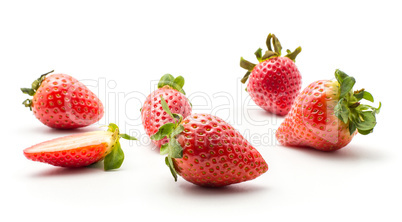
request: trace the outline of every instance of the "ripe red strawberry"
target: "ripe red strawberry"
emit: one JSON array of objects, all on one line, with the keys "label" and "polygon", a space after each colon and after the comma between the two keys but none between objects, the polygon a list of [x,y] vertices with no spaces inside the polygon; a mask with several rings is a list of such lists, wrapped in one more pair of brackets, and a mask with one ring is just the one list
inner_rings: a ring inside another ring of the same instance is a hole
[{"label": "ripe red strawberry", "polygon": [[365,99],[374,103],[373,95],[363,89],[355,92],[352,89],[356,80],[339,70],[335,71],[336,80],[323,80],[314,82],[301,92],[296,99],[289,114],[288,114],[276,133],[276,137],[281,144],[291,146],[297,146],[310,147],[324,151],[330,151],[339,149],[347,145],[358,132],[364,135],[371,133],[376,124],[376,120],[375,115],[379,113],[381,105],[377,108],[360,103],[360,100]]},{"label": "ripe red strawberry", "polygon": [[[185,117],[191,114],[192,110],[191,105],[185,95],[183,88],[184,83],[184,79],[181,75],[175,78],[169,74],[165,74],[167,75],[162,76],[158,84],[158,89],[153,92],[147,97],[145,102],[141,110],[142,123],[146,132],[148,136],[154,135],[163,124],[170,123],[175,121],[163,110],[161,103],[161,96],[164,98],[168,105],[170,110]],[[165,138],[157,141],[153,140],[152,141],[159,149],[163,143],[164,144],[168,142],[168,138]]]},{"label": "ripe red strawberry", "polygon": [[46,76],[54,71],[42,75],[32,83],[32,88],[21,88],[22,92],[31,96],[33,96],[33,99],[28,99],[23,102],[24,105],[32,110],[37,119],[38,119],[44,124],[50,127],[60,129],[70,129],[88,126],[96,122],[101,119],[104,113],[103,105],[96,95],[80,82],[71,76],[64,74],[54,74]]},{"label": "ripe red strawberry", "polygon": [[193,114],[185,118],[177,114],[172,114],[169,110],[166,104],[162,98],[162,105],[164,109],[176,122],[164,124],[151,138],[155,140],[161,139],[167,136],[170,140],[161,147],[160,154],[168,154],[165,161],[176,181],[177,181],[177,174],[181,175],[184,179],[194,184],[202,186],[219,187],[242,182],[254,179],[264,173],[268,170],[268,165],[258,151],[236,130],[229,124],[217,117],[207,114]]},{"label": "ripe red strawberry", "polygon": [[[260,64],[254,64],[241,58],[240,66],[248,71],[242,79],[241,82],[245,84],[248,79],[249,81],[246,89],[255,103],[266,111],[279,115],[286,115],[289,111],[294,100],[298,94],[301,88],[301,76],[294,62],[296,57],[301,51],[301,47],[299,47],[293,52],[287,51],[288,54],[283,57],[280,57],[282,47],[278,39],[273,34],[269,34],[266,43],[268,49],[263,56],[261,47],[255,53],[255,54]],[[271,38],[274,47],[274,51],[272,50],[271,43]]]},{"label": "ripe red strawberry", "polygon": [[24,155],[31,160],[47,163],[55,166],[68,167],[82,167],[90,165],[104,159],[104,169],[107,170],[116,169],[120,167],[124,159],[124,154],[120,145],[119,138],[122,138],[132,140],[136,139],[126,134],[120,134],[117,125],[110,123],[107,131],[96,131],[77,134],[58,138],[37,144],[24,150]]}]

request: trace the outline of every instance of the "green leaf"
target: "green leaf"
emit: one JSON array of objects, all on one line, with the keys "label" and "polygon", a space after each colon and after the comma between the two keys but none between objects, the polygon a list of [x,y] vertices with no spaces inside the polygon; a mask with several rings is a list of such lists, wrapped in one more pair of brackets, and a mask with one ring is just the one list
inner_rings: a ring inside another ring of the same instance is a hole
[{"label": "green leaf", "polygon": [[355,99],[356,98],[359,102],[362,98],[363,100],[364,91],[365,93],[364,89],[357,92],[354,92]]},{"label": "green leaf", "polygon": [[366,91],[364,91],[363,94],[363,98],[366,100],[371,101],[369,102],[374,102],[374,98],[373,98],[372,94]]},{"label": "green leaf", "polygon": [[343,98],[341,98],[338,102],[336,106],[334,108],[334,112],[335,116],[336,116],[342,121],[346,124],[348,122],[349,118],[349,113],[350,113],[349,109],[347,105],[347,101]]},{"label": "green leaf", "polygon": [[176,139],[172,138],[169,141],[168,146],[169,146],[168,150],[169,148],[168,156],[170,156],[172,158],[182,158],[183,156],[183,149]]},{"label": "green leaf", "polygon": [[358,129],[358,132],[363,135],[367,135],[373,132],[373,130],[362,130]]},{"label": "green leaf", "polygon": [[281,54],[282,47],[280,43],[280,42],[277,37],[273,34],[272,37],[272,41],[274,48],[275,51],[278,55],[279,57]]},{"label": "green leaf", "polygon": [[185,91],[181,88],[183,87],[185,82],[183,77],[181,76],[179,76],[175,78],[170,74],[165,74],[165,75],[161,77],[160,81],[158,83],[158,88],[161,88],[167,85],[176,90],[180,92],[185,95]]},{"label": "green leaf", "polygon": [[284,56],[287,57],[293,61],[295,62],[295,60],[298,54],[301,52],[302,48],[300,46],[297,48],[292,52],[289,51],[291,50],[287,50],[288,54]]},{"label": "green leaf", "polygon": [[183,133],[184,127],[184,126],[180,124],[173,130],[172,135],[173,136],[179,135],[182,131]]},{"label": "green leaf", "polygon": [[167,114],[173,118],[175,118],[171,112],[168,105],[162,95],[161,97],[161,104],[163,109]]},{"label": "green leaf", "polygon": [[266,60],[272,58],[272,57],[276,57],[279,55],[275,52],[271,51],[266,51],[262,58],[262,60]]},{"label": "green leaf", "polygon": [[179,114],[174,113],[172,114],[175,120],[175,124],[177,125],[181,123],[183,119],[183,116]]},{"label": "green leaf", "polygon": [[175,89],[185,95],[185,92],[182,87],[184,86],[184,82],[185,82],[183,77],[182,76],[178,76],[178,77],[174,79],[174,81],[170,83],[170,86],[174,89]]},{"label": "green leaf", "polygon": [[29,107],[32,112],[32,100],[31,99],[27,99],[25,100],[24,100],[22,104],[26,107]]},{"label": "green leaf", "polygon": [[21,88],[21,91],[25,94],[27,94],[31,96],[34,96],[35,92],[33,89],[29,88]]},{"label": "green leaf", "polygon": [[158,83],[158,88],[161,88],[166,85],[171,85],[174,81],[174,77],[170,74],[167,74],[163,75]]},{"label": "green leaf", "polygon": [[353,95],[360,101],[362,99],[369,100],[367,101],[374,102],[374,98],[373,98],[372,94],[366,91],[363,90]]},{"label": "green leaf", "polygon": [[245,84],[249,77],[249,76],[251,73],[249,70],[243,77],[241,80],[241,83]]},{"label": "green leaf", "polygon": [[122,149],[121,148],[119,141],[117,140],[113,147],[111,152],[107,155],[106,156],[104,160],[104,170],[111,170],[119,168],[122,164],[124,160],[124,153]]},{"label": "green leaf", "polygon": [[341,98],[345,97],[346,94],[352,90],[354,85],[356,81],[355,81],[354,77],[349,77],[349,76],[345,78],[344,78],[341,84],[340,89],[340,94],[339,98]]},{"label": "green leaf", "polygon": [[380,101],[379,106],[379,107],[375,109],[375,113],[378,114],[379,114],[380,110],[382,106],[382,104]]},{"label": "green leaf", "polygon": [[172,158],[171,158],[167,156],[165,158],[165,162],[166,164],[169,168],[173,177],[174,177],[174,180],[177,181],[177,172],[174,166],[174,164]]},{"label": "green leaf", "polygon": [[179,87],[180,87],[180,89],[183,87],[185,82],[184,77],[180,76],[179,76],[175,78],[173,82],[173,83]]},{"label": "green leaf", "polygon": [[347,76],[348,78],[348,75],[342,71],[338,69],[335,71],[335,76],[340,85],[341,85],[343,81]]},{"label": "green leaf", "polygon": [[262,61],[261,57],[262,59],[262,49],[261,48],[257,49],[257,51],[253,54],[255,54],[258,61],[261,62]]},{"label": "green leaf", "polygon": [[266,41],[266,45],[268,49],[268,51],[274,51],[272,49],[271,40],[273,36],[270,32],[269,35],[267,37]]},{"label": "green leaf", "polygon": [[161,145],[160,152],[161,155],[165,155],[168,154],[168,150],[169,152],[168,147],[168,143],[164,143],[166,144]]},{"label": "green leaf", "polygon": [[365,131],[370,130],[371,130],[375,127],[376,123],[375,112],[370,111],[367,111],[360,113],[359,117],[355,122],[357,129]]},{"label": "green leaf", "polygon": [[117,130],[119,130],[118,126],[116,124],[112,123],[111,122],[108,126],[108,131],[113,133]]},{"label": "green leaf", "polygon": [[380,101],[379,106],[378,108],[368,105],[364,104],[359,105],[358,109],[362,111],[369,110],[371,110],[377,114],[379,113],[382,105]]},{"label": "green leaf", "polygon": [[349,130],[351,136],[356,130],[356,125],[351,121],[349,124]]},{"label": "green leaf", "polygon": [[124,139],[129,140],[138,140],[136,138],[127,134],[120,134],[119,136]]},{"label": "green leaf", "polygon": [[39,80],[35,80],[31,85],[32,89],[37,90],[39,88],[40,84]]},{"label": "green leaf", "polygon": [[175,126],[175,124],[173,123],[167,123],[163,125],[162,125],[156,133],[150,137],[153,140],[161,140],[167,136],[168,136],[172,133]]},{"label": "green leaf", "polygon": [[256,65],[256,64],[250,62],[246,60],[242,57],[241,56],[240,65],[241,67],[249,71],[252,71]]}]

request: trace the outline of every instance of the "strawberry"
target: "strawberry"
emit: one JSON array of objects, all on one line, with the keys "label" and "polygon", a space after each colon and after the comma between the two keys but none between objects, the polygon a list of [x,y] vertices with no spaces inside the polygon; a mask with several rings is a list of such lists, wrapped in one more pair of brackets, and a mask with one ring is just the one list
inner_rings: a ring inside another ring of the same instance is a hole
[{"label": "strawberry", "polygon": [[42,75],[32,83],[32,88],[21,88],[22,92],[31,96],[33,96],[33,99],[28,99],[23,102],[24,105],[29,108],[42,123],[50,127],[60,129],[70,129],[88,126],[100,120],[104,114],[103,105],[96,95],[80,82],[71,76],[64,74],[54,74],[46,76],[54,71],[52,71]]},{"label": "strawberry", "polygon": [[335,74],[336,80],[324,80],[313,82],[299,94],[294,103],[291,110],[279,128],[276,133],[276,138],[281,144],[289,146],[297,146],[310,147],[324,151],[331,151],[339,149],[347,145],[357,133],[364,135],[371,133],[376,124],[376,119],[375,115],[379,113],[381,105],[377,108],[359,103],[363,99],[374,102],[373,96],[368,92],[364,90],[353,91],[352,89],[356,80],[339,70],[335,70]]},{"label": "strawberry", "polygon": [[[282,46],[275,35],[269,33],[266,43],[268,49],[263,56],[261,47],[255,53],[259,63],[255,64],[241,58],[240,63],[241,67],[247,70],[247,72],[241,81],[244,85],[248,79],[249,81],[246,90],[255,103],[262,108],[267,111],[274,114],[283,116],[288,113],[294,100],[298,94],[301,88],[301,76],[294,62],[296,57],[301,51],[301,47],[299,47],[293,52],[287,51],[288,54],[280,58]],[[274,47],[272,51],[271,41]]]},{"label": "strawberry", "polygon": [[31,160],[47,163],[55,166],[68,167],[82,167],[90,165],[104,159],[104,169],[107,170],[116,169],[120,167],[124,159],[124,154],[120,145],[119,138],[122,138],[132,140],[136,139],[126,134],[120,134],[117,125],[110,123],[107,131],[96,131],[77,134],[58,138],[37,144],[24,150],[24,155]]},{"label": "strawberry", "polygon": [[[169,116],[163,109],[161,103],[161,96],[164,98],[168,105],[170,110],[173,110],[174,112],[186,117],[191,114],[192,110],[191,104],[185,96],[185,93],[183,89],[184,79],[181,75],[175,78],[170,74],[166,74],[162,76],[158,84],[158,89],[148,95],[141,110],[142,123],[146,132],[148,136],[154,135],[163,124],[174,122],[174,119]],[[159,149],[163,143],[164,144],[168,142],[168,138],[165,138],[157,141],[153,140],[152,141]]]},{"label": "strawberry", "polygon": [[268,167],[266,162],[257,150],[237,131],[229,124],[217,117],[207,114],[192,114],[183,119],[182,115],[176,114],[172,114],[163,98],[161,98],[163,108],[174,121],[161,126],[157,132],[150,137],[155,140],[159,140],[168,137],[169,142],[161,146],[160,154],[167,154],[165,161],[176,181],[177,181],[177,175],[181,175],[186,180],[199,186],[219,187],[254,179],[267,171]]}]

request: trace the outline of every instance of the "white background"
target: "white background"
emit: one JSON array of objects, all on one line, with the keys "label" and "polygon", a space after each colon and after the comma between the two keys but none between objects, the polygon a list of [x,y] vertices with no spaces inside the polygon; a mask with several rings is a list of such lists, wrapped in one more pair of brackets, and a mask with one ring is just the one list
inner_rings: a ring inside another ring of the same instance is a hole
[{"label": "white background", "polygon": [[[401,77],[401,8],[397,1],[317,1],[64,1],[1,1],[0,14],[1,131],[1,221],[131,221],[135,220],[200,221],[218,220],[309,221],[400,221],[402,152],[399,142],[400,110],[399,92]],[[239,66],[240,56],[255,62],[254,53],[257,48],[265,46],[265,38],[270,31],[278,36],[284,48],[293,50],[300,45],[304,49],[295,61],[303,77],[303,88],[313,81],[321,79],[332,79],[335,69],[339,68],[357,79],[356,88],[365,88],[373,94],[377,105],[379,100],[384,104],[374,133],[367,136],[358,135],[347,147],[336,152],[326,153],[308,149],[279,147],[273,133],[284,119],[266,113],[253,104],[239,81],[245,72]],[[185,89],[193,103],[195,112],[205,112],[220,116],[233,125],[253,143],[268,163],[269,171],[255,180],[219,189],[204,189],[191,184],[181,178],[175,183],[163,159],[149,142],[141,124],[139,109],[146,96],[152,91],[157,80],[165,73],[184,76],[186,80]],[[22,94],[18,88],[29,86],[34,78],[53,69],[58,73],[69,74],[87,84],[102,100],[105,106],[105,116],[99,123],[83,129],[72,131],[57,131],[44,126],[21,103],[28,96]],[[60,136],[92,130],[110,122],[118,123],[123,131],[139,137],[139,142],[121,142],[127,158],[122,167],[117,171],[104,172],[101,164],[77,170],[59,168],[25,159],[21,150],[34,144]]]}]

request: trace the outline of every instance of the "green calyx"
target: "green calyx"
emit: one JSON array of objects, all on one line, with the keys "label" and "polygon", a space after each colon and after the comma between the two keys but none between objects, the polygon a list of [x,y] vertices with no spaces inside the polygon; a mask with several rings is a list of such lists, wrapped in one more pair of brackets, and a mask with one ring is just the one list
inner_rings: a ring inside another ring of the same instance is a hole
[{"label": "green calyx", "polygon": [[165,162],[174,178],[177,182],[177,172],[174,165],[173,160],[175,158],[183,158],[183,149],[179,143],[176,137],[185,129],[181,123],[184,118],[179,114],[172,113],[169,109],[168,105],[161,95],[161,103],[164,111],[174,119],[174,123],[167,123],[161,126],[157,132],[153,135],[151,137],[152,140],[161,140],[165,138],[165,137],[169,138],[169,142],[161,146],[160,151],[160,155],[167,155],[165,158]]},{"label": "green calyx", "polygon": [[[259,63],[268,60],[272,58],[279,57],[281,56],[282,47],[280,42],[277,37],[273,34],[270,33],[267,38],[266,43],[268,49],[263,55],[262,53],[262,49],[260,48],[254,53]],[[245,69],[247,70],[247,72],[241,80],[242,84],[246,83],[247,80],[252,71],[256,65],[256,64],[250,62],[241,57],[240,62],[240,66]],[[284,56],[295,62],[295,60],[297,56],[301,51],[301,47],[297,47],[292,53],[289,49],[285,51],[288,53]]]},{"label": "green calyx", "polygon": [[357,91],[353,91],[353,87],[356,81],[353,77],[349,76],[345,73],[338,69],[335,72],[336,79],[340,85],[339,92],[339,100],[337,104],[334,108],[334,113],[340,120],[349,125],[349,131],[351,136],[356,130],[361,134],[366,135],[372,133],[374,128],[376,124],[376,116],[380,111],[381,105],[380,101],[378,108],[369,105],[363,104],[360,101],[364,99],[371,102],[375,102],[373,96],[368,92],[363,89]]},{"label": "green calyx", "polygon": [[161,88],[165,86],[168,86],[180,92],[185,95],[185,90],[184,92],[183,88],[185,81],[183,77],[181,76],[179,76],[175,78],[170,74],[166,74],[162,76],[158,84],[158,88]]},{"label": "green calyx", "polygon": [[108,127],[108,131],[113,133],[112,139],[114,140],[110,153],[105,156],[104,161],[104,170],[106,171],[120,168],[124,160],[124,153],[121,147],[119,140],[121,138],[128,140],[138,140],[134,137],[130,136],[126,134],[120,134],[119,129],[117,125],[113,123],[110,123]]},{"label": "green calyx", "polygon": [[[34,96],[36,92],[42,83],[44,79],[45,79],[47,75],[55,71],[53,70],[47,73],[43,74],[31,84],[31,88],[21,88],[21,90],[24,94],[28,94],[30,96]],[[29,108],[32,112],[32,100],[30,99],[25,99],[22,104],[26,107],[30,107]]]}]

